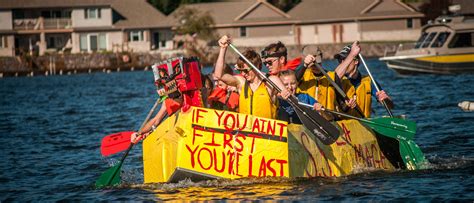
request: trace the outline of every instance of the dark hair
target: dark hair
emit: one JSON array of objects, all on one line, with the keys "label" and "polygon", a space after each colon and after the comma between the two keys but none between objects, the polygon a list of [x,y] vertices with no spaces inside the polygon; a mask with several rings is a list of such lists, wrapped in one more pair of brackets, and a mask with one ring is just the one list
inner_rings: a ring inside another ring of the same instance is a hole
[{"label": "dark hair", "polygon": [[201,78],[203,78],[202,81],[202,85],[203,87],[207,86],[204,84],[209,83],[211,87],[211,90],[214,89],[214,84],[211,78],[212,78],[212,73],[204,75],[201,74]]},{"label": "dark hair", "polygon": [[264,49],[261,54],[262,54],[262,58],[273,57],[277,57],[284,56],[286,61],[287,55],[287,49],[285,45],[280,41],[276,42],[278,43],[273,43],[264,48]]},{"label": "dark hair", "polygon": [[[252,49],[248,49],[244,51],[243,54],[248,60],[260,70],[261,70],[262,66],[262,61],[260,57],[256,51]],[[243,58],[239,57],[239,58],[236,63],[238,67],[242,69],[245,63],[246,63]]]}]

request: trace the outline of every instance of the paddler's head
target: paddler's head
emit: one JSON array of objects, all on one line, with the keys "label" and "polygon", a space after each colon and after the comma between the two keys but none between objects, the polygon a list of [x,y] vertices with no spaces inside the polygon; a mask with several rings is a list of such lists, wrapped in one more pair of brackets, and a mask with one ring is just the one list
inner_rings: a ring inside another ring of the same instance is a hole
[{"label": "paddler's head", "polygon": [[295,94],[298,84],[296,79],[295,72],[292,70],[288,69],[280,72],[280,78],[282,81],[284,85],[291,94]]},{"label": "paddler's head", "polygon": [[316,52],[314,55],[312,55],[314,58],[314,62],[312,65],[311,63],[310,67],[313,73],[316,75],[322,74],[319,68],[317,68],[315,64],[314,64],[315,62],[316,63],[322,67],[322,63],[323,53],[322,51],[318,46]]},{"label": "paddler's head", "polygon": [[[346,70],[345,75],[351,77],[355,76],[358,71],[359,62],[359,58],[358,56],[354,58],[353,59]],[[347,45],[349,46],[345,46],[338,54],[334,55],[334,58],[338,60],[339,63],[341,63],[345,60],[346,60],[349,55],[349,54],[351,51],[351,45]]]},{"label": "paddler's head", "polygon": [[287,61],[287,49],[283,43],[279,41],[279,42],[271,44],[264,48],[264,49],[261,53],[262,58],[266,67],[269,69],[269,74],[274,75],[275,75],[279,74],[280,70],[284,67]]},{"label": "paddler's head", "polygon": [[[245,79],[251,83],[257,78],[258,78],[256,73],[255,72],[243,59],[239,57],[236,64],[236,70],[241,73],[241,74]],[[255,51],[251,49],[247,49],[247,50],[243,52],[243,55],[254,65],[260,70],[261,70],[262,66],[262,62],[260,56]]]}]

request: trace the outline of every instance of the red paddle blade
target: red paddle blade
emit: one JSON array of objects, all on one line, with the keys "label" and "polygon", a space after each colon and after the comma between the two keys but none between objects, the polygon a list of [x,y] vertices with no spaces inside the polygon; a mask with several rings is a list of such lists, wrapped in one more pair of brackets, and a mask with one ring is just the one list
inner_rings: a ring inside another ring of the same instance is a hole
[{"label": "red paddle blade", "polygon": [[126,131],[128,132],[121,132],[105,136],[102,140],[101,145],[101,154],[104,156],[108,156],[122,151],[127,149],[131,144],[131,136],[134,132],[130,131]]}]

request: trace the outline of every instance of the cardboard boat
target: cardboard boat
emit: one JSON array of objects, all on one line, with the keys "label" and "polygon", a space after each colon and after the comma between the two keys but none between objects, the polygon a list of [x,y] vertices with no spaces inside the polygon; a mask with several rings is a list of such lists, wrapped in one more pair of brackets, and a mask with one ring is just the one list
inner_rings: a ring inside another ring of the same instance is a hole
[{"label": "cardboard boat", "polygon": [[395,139],[378,134],[357,120],[343,120],[333,124],[337,125],[341,133],[337,141],[330,145],[325,145],[309,133],[304,126],[239,113],[196,107],[191,107],[185,111],[179,111],[164,121],[143,143],[144,183],[175,182],[189,178],[194,181],[217,178],[238,179],[236,178],[273,176],[278,177],[335,177],[344,176],[370,170],[381,170],[392,171],[399,168],[406,169],[416,169],[420,167],[406,161],[400,152],[399,142]]}]

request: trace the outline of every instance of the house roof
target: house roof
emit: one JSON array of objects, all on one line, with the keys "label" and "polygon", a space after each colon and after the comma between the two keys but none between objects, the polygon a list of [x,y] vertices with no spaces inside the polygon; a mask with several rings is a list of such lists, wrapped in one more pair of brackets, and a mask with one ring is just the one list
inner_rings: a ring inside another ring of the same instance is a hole
[{"label": "house roof", "polygon": [[190,4],[182,5],[168,16],[176,26],[179,24],[176,14],[182,9],[187,8],[195,9],[203,13],[207,12],[211,15],[215,22],[216,27],[234,26],[245,25],[251,25],[279,23],[288,23],[292,21],[292,18],[287,14],[263,0],[227,0],[229,1]]},{"label": "house roof", "polygon": [[18,9],[41,8],[76,8],[93,6],[110,7],[115,11],[120,14],[123,18],[114,23],[112,27],[115,28],[131,29],[136,28],[170,27],[172,27],[169,20],[166,16],[149,4],[144,0],[0,0],[0,9]]},{"label": "house roof", "polygon": [[0,0],[0,9],[14,9],[37,8],[53,8],[70,7],[74,7],[97,6],[108,6],[114,0]]},{"label": "house roof", "polygon": [[423,17],[423,14],[418,12],[414,9],[398,0],[304,0],[288,12],[288,14],[303,23],[325,22],[346,21],[377,19],[379,19],[413,17]]},{"label": "house roof", "polygon": [[113,26],[117,27],[126,28],[138,28],[161,27],[172,27],[172,22],[166,16],[149,4],[144,0],[114,0],[112,4],[112,8],[117,12],[122,15],[125,19],[120,20],[116,22]]}]

